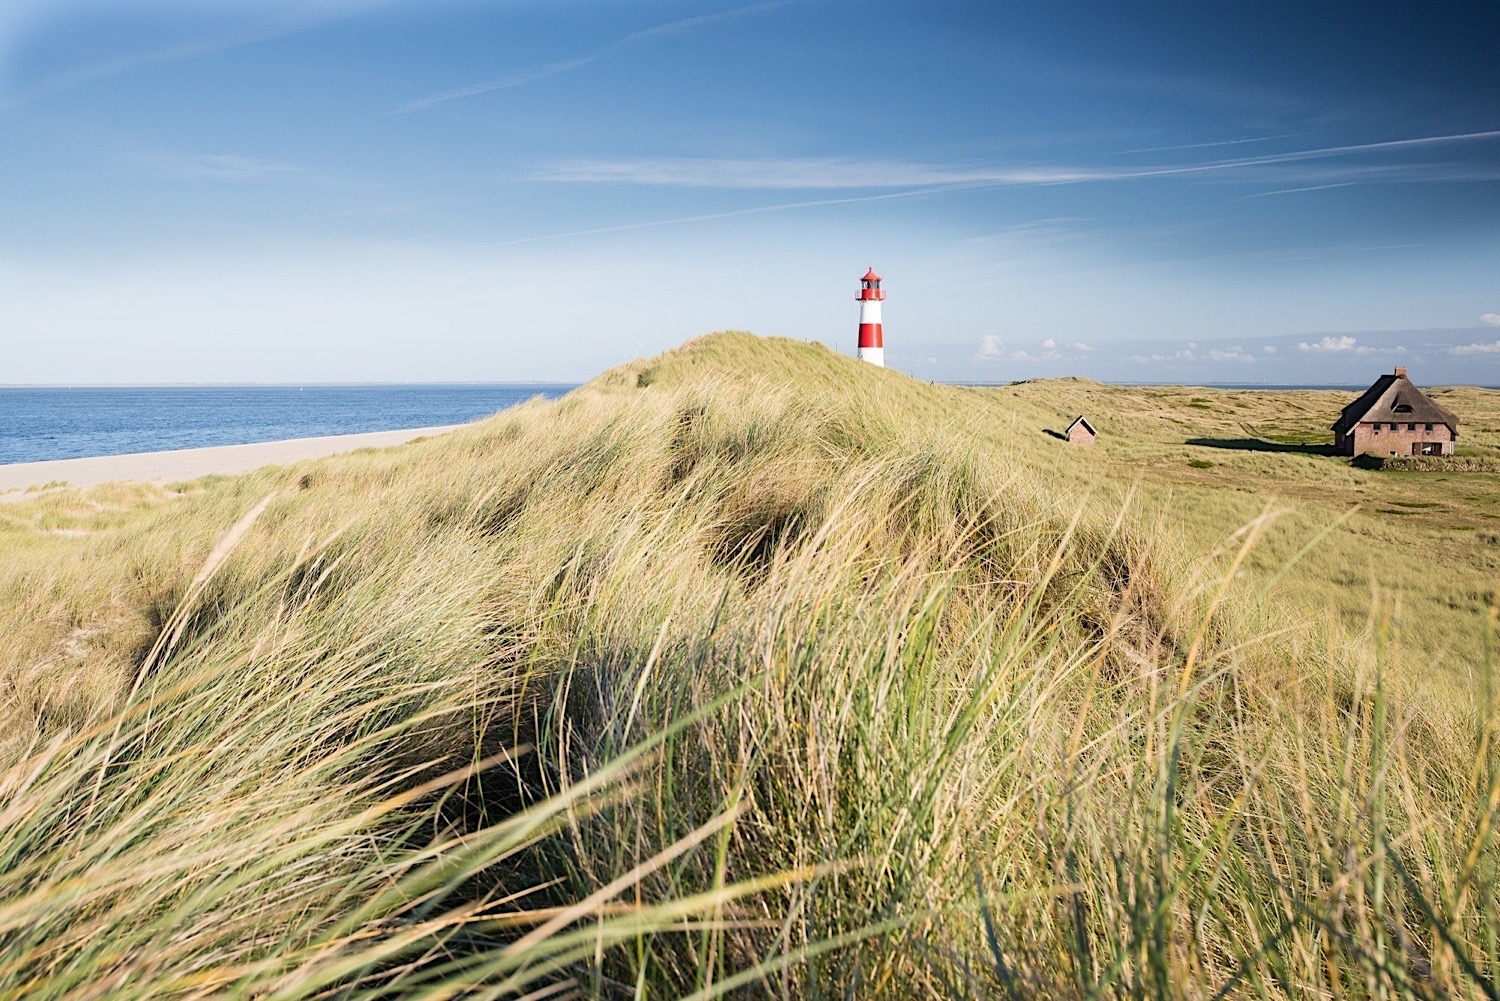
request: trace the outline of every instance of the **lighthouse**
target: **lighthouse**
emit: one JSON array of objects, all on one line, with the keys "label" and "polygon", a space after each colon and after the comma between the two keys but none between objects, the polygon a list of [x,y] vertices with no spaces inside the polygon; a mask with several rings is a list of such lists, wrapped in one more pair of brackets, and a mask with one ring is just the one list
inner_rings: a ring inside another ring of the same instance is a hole
[{"label": "lighthouse", "polygon": [[871,267],[861,280],[861,287],[857,299],[860,304],[860,312],[858,332],[858,359],[883,367],[883,335],[881,317],[881,303],[886,297],[880,286],[882,278]]}]

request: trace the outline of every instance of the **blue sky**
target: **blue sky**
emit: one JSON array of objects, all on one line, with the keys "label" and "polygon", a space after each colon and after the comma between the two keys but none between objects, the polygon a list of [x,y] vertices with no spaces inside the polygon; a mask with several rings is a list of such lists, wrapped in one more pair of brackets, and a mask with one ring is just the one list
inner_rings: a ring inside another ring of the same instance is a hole
[{"label": "blue sky", "polygon": [[888,362],[919,377],[991,381],[1070,373],[1118,381],[1362,382],[1398,363],[1420,381],[1500,383],[1500,8],[1493,4],[910,3],[507,0],[455,3],[432,0],[0,0],[0,383],[461,380],[574,380],[713,329],[740,328],[854,347],[856,280],[871,263],[885,276]]}]

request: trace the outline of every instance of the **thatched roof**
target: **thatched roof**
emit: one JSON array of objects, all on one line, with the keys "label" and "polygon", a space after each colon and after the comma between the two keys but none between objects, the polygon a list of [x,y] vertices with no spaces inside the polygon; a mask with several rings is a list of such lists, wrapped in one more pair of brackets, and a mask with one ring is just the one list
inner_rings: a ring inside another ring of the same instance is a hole
[{"label": "thatched roof", "polygon": [[1343,436],[1359,422],[1410,422],[1446,424],[1456,437],[1459,418],[1430,399],[1408,379],[1404,369],[1397,369],[1395,373],[1383,375],[1360,397],[1342,410],[1340,419],[1331,427],[1336,436]]},{"label": "thatched roof", "polygon": [[1091,435],[1097,436],[1097,431],[1085,417],[1080,415],[1065,429],[1064,435],[1070,434],[1073,428],[1081,424]]}]

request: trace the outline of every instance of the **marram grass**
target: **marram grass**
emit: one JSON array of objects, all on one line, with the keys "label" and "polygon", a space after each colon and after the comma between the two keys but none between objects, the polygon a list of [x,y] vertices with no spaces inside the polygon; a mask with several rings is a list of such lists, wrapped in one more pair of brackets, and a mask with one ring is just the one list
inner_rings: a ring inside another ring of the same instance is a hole
[{"label": "marram grass", "polygon": [[1401,647],[1401,595],[1376,589],[1365,630],[1353,631],[1246,569],[1277,515],[1270,510],[1212,548],[1185,534],[1152,495],[1107,482],[1089,456],[1018,434],[1050,416],[1021,398],[927,385],[801,344],[728,333],[610,372],[558,403],[535,402],[437,440],[164,490],[52,493],[0,509],[0,736],[0,997],[106,997],[1494,997],[1498,963],[1493,824],[1500,806],[1494,694],[1486,658],[1471,665],[1476,690],[1440,702],[1413,683],[1425,666]]}]

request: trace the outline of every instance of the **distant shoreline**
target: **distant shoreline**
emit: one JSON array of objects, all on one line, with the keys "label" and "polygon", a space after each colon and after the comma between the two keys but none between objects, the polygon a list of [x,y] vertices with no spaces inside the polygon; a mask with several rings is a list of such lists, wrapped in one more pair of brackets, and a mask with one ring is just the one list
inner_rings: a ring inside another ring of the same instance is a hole
[{"label": "distant shoreline", "polygon": [[[1101,380],[1088,380],[1106,386],[1128,388],[1191,388],[1244,391],[1362,392],[1369,388],[1367,384],[1292,384],[1177,382],[1113,382]],[[1001,388],[1027,382],[1045,382],[1059,377],[1039,377],[1034,379],[1018,380],[1003,382],[951,382],[942,384],[968,388]],[[1500,386],[1456,383],[1452,384],[1432,384],[1429,389],[1470,388],[1488,390],[1500,390]]]},{"label": "distant shoreline", "polygon": [[338,388],[344,389],[367,388],[474,387],[512,387],[575,388],[579,383],[541,380],[493,381],[489,380],[452,380],[448,381],[402,382],[195,382],[173,383],[34,383],[0,384],[0,390],[160,390],[187,389],[245,389],[264,388],[269,389]]},{"label": "distant shoreline", "polygon": [[253,443],[4,464],[0,464],[0,502],[24,500],[36,494],[21,491],[56,482],[76,487],[121,481],[170,482],[217,474],[229,475],[247,472],[270,465],[281,465],[370,447],[379,448],[396,446],[420,438],[446,433],[466,425],[443,426],[304,438]]}]

